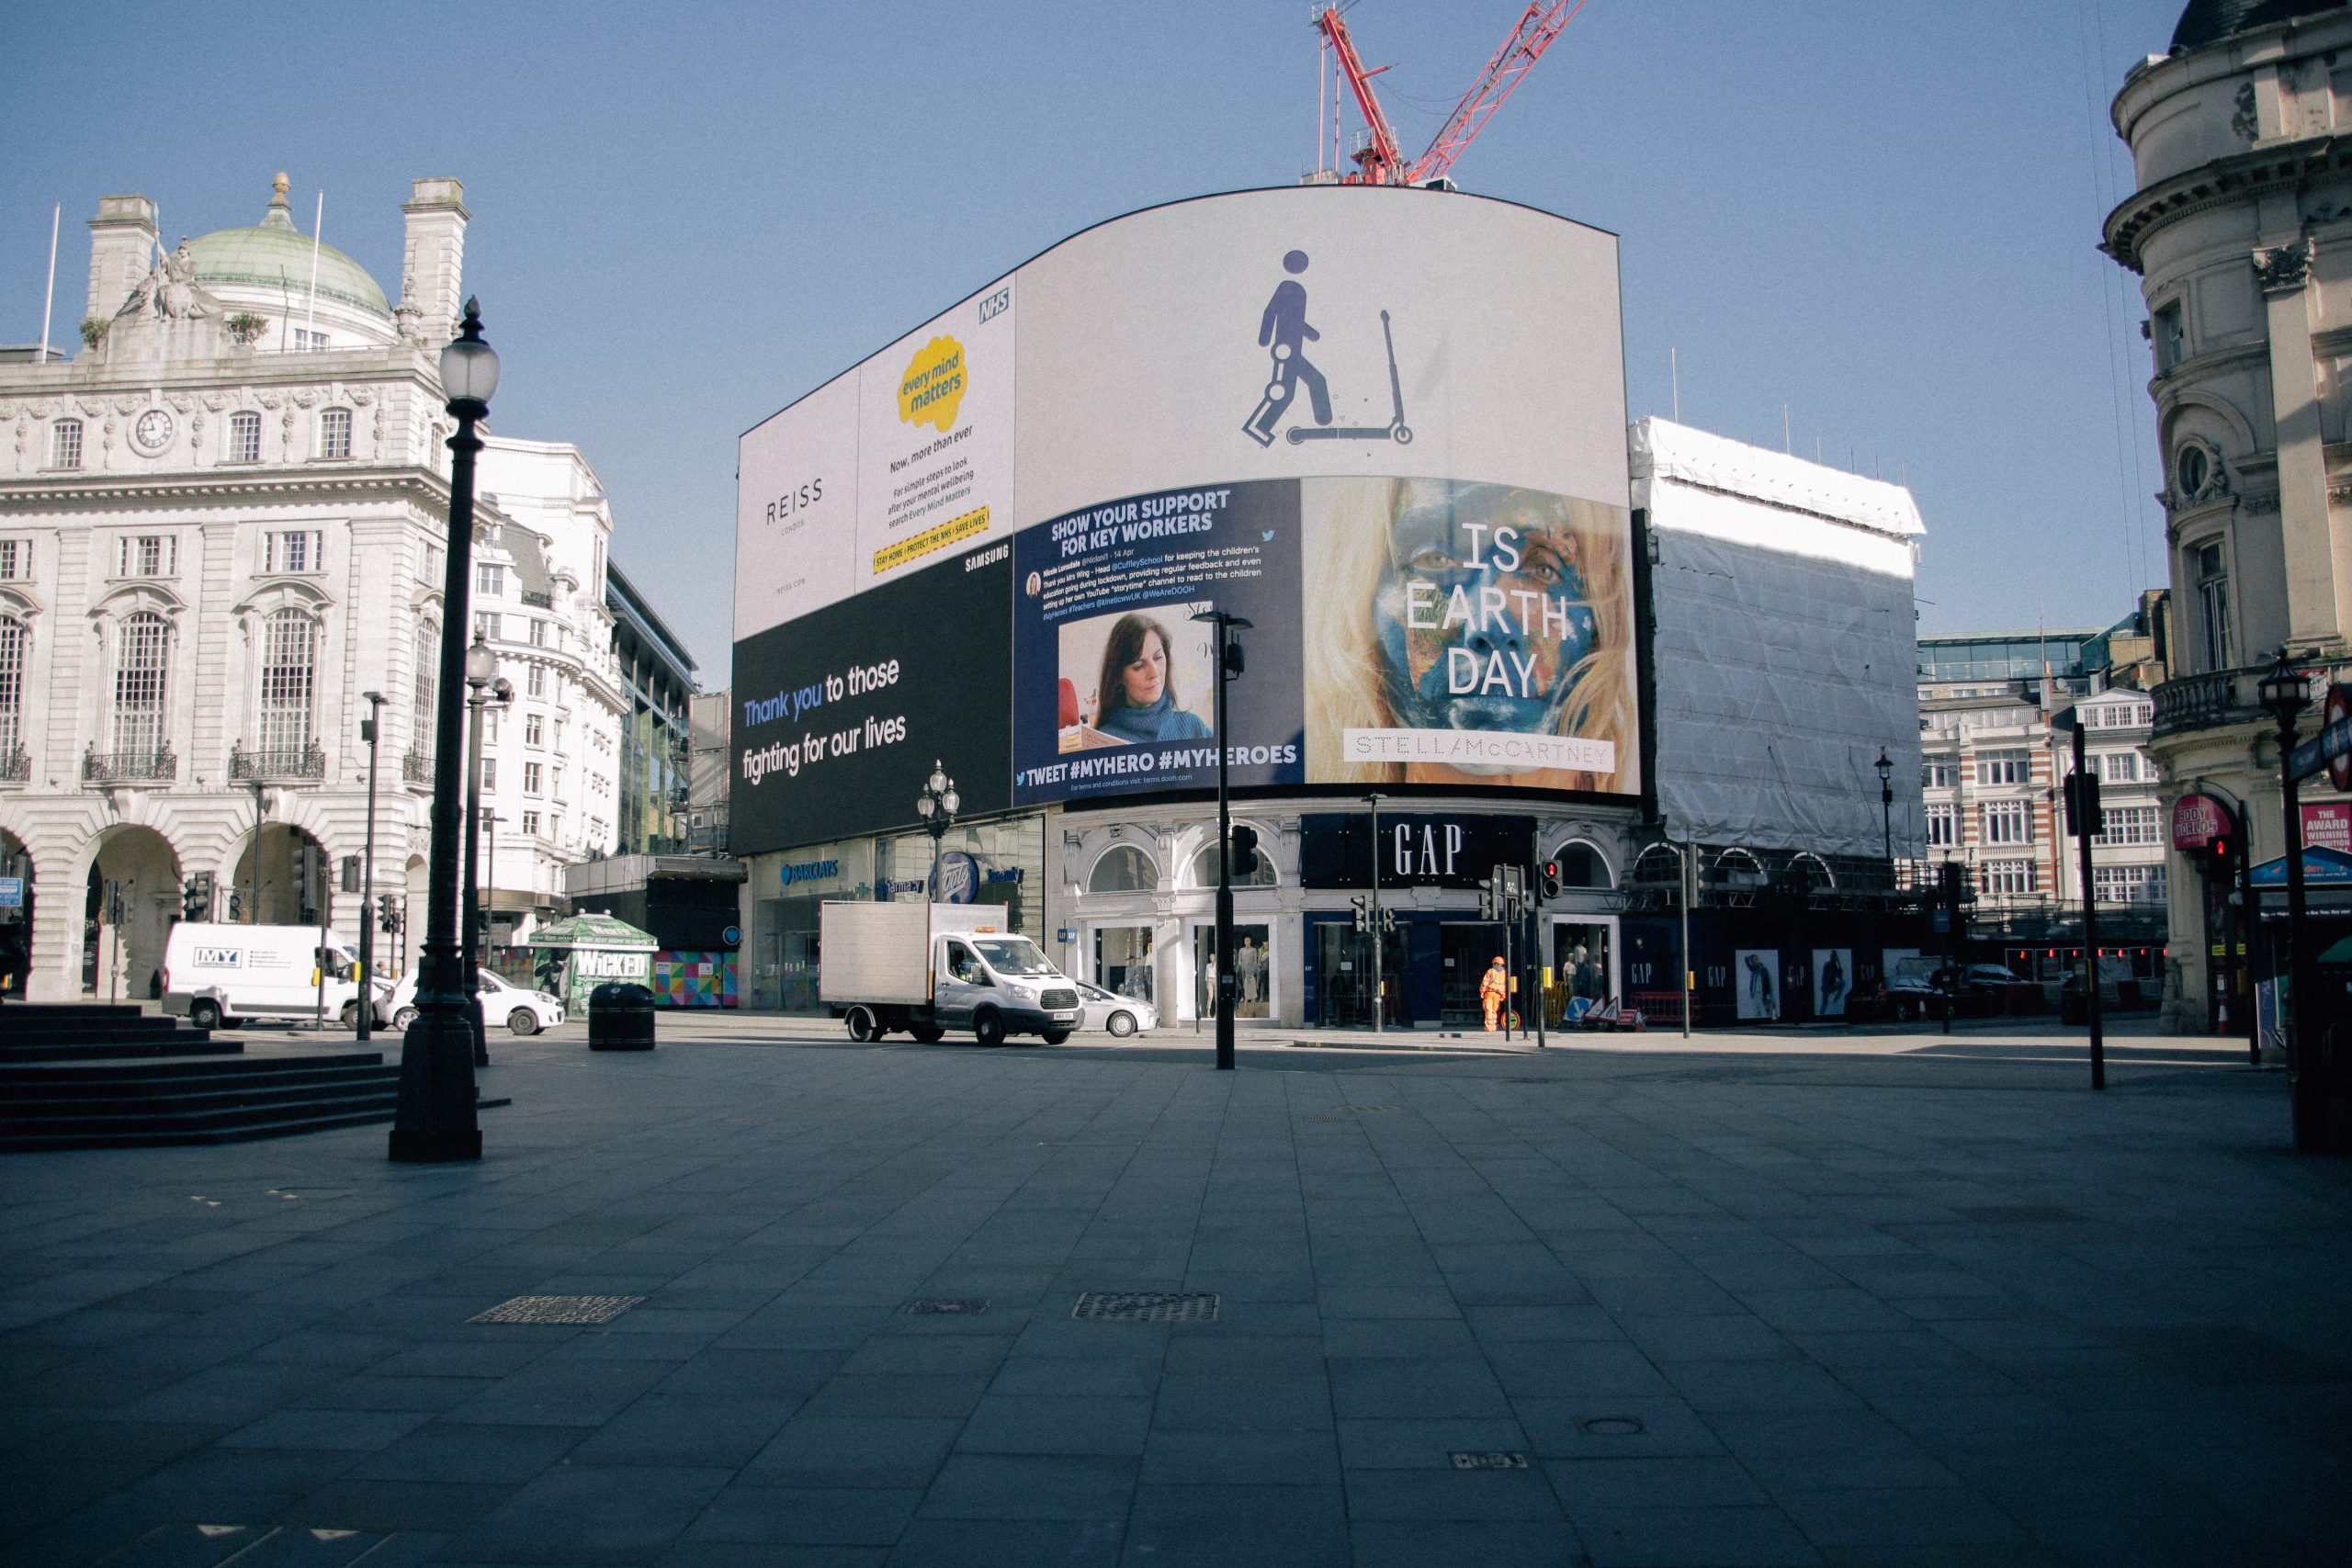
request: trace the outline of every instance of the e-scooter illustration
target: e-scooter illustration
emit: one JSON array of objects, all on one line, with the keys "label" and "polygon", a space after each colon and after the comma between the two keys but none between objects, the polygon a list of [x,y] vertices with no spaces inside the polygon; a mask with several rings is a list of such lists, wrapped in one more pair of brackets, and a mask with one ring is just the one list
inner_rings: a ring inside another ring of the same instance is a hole
[{"label": "e-scooter illustration", "polygon": [[1405,422],[1400,382],[1395,356],[1389,312],[1381,310],[1394,412],[1392,422],[1382,427],[1294,426],[1286,434],[1292,444],[1301,444],[1312,439],[1391,439],[1400,446],[1409,444],[1413,434]]}]

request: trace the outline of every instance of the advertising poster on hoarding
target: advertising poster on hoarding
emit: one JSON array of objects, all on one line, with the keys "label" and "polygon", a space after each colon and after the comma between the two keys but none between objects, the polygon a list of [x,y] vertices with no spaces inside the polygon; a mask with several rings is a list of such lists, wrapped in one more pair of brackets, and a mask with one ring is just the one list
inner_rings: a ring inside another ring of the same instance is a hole
[{"label": "advertising poster on hoarding", "polygon": [[974,714],[1001,713],[1012,678],[1003,615],[1011,588],[1010,544],[965,554],[736,645],[732,829],[749,843],[812,843],[914,822],[916,797],[935,760],[956,781],[967,816],[1007,807],[1010,770],[1007,732],[1001,722],[975,721]]},{"label": "advertising poster on hoarding", "polygon": [[[1198,787],[1215,784],[1218,744],[1227,747],[1229,777],[1234,785],[1295,784],[1302,780],[1296,603],[1299,557],[1296,484],[1280,480],[1153,493],[1111,502],[1024,530],[1014,542],[1014,799],[1023,806],[1132,790]],[[1218,608],[1253,624],[1238,637],[1246,649],[1246,674],[1227,687],[1229,736],[1215,735],[1215,629],[1191,616]]]},{"label": "advertising poster on hoarding", "polygon": [[1812,950],[1814,1001],[1813,1011],[1816,1018],[1845,1017],[1853,972],[1853,956],[1850,949],[1816,949]]},{"label": "advertising poster on hoarding", "polygon": [[1735,985],[1736,993],[1736,1018],[1743,1021],[1778,1021],[1781,1012],[1777,978],[1780,953],[1775,950],[1738,950],[1736,953]]},{"label": "advertising poster on hoarding", "polygon": [[2301,804],[2303,839],[2307,847],[2329,849],[2352,854],[2352,803],[2340,802]]}]

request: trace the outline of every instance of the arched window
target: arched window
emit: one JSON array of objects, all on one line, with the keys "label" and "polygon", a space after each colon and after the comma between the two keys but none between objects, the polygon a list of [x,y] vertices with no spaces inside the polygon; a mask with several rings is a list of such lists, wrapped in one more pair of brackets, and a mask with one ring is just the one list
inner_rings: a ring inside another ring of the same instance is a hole
[{"label": "arched window", "polygon": [[1089,892],[1099,893],[1153,891],[1158,886],[1157,868],[1148,855],[1132,845],[1120,845],[1113,848],[1096,862],[1089,879]]},{"label": "arched window", "polygon": [[411,750],[421,760],[433,754],[435,723],[435,708],[437,687],[437,637],[431,623],[420,622],[413,637],[414,668]]},{"label": "arched window", "polygon": [[342,459],[351,457],[352,431],[352,412],[349,409],[329,408],[322,412],[319,428],[319,456],[322,458]]},{"label": "arched window", "polygon": [[1613,886],[1611,873],[1606,861],[1593,845],[1582,840],[1571,840],[1557,849],[1554,857],[1560,865],[1562,886],[1572,888],[1608,888]]},{"label": "arched window", "polygon": [[1827,890],[1835,887],[1835,878],[1829,864],[1820,857],[1809,852],[1803,852],[1792,857],[1790,867],[1792,872],[1801,871],[1805,874],[1807,886],[1815,889]]},{"label": "arched window", "polygon": [[273,614],[264,622],[258,707],[257,748],[276,767],[300,757],[311,739],[317,660],[318,624],[303,612],[288,609]]},{"label": "arched window", "polygon": [[[1212,840],[1196,852],[1191,863],[1190,877],[1193,886],[1213,889],[1217,886],[1218,874],[1217,844]],[[1237,887],[1277,886],[1277,876],[1267,855],[1265,840],[1261,836],[1255,867],[1247,874],[1235,877],[1230,885]]]},{"label": "arched window", "polygon": [[1715,877],[1724,885],[1734,887],[1761,887],[1766,880],[1764,868],[1755,855],[1743,848],[1732,847],[1723,851],[1716,856],[1713,868]]},{"label": "arched window", "polygon": [[1653,843],[1643,850],[1636,858],[1633,866],[1632,880],[1636,884],[1679,886],[1681,874],[1682,856],[1678,847],[1665,843]]},{"label": "arched window", "polygon": [[261,457],[261,415],[249,411],[232,413],[228,423],[227,460],[235,463],[257,463]]},{"label": "arched window", "polygon": [[0,777],[7,776],[6,767],[20,748],[23,739],[22,694],[28,637],[22,622],[11,616],[0,616]]},{"label": "arched window", "polygon": [[130,615],[119,626],[114,685],[113,749],[119,757],[130,761],[153,760],[161,754],[165,739],[165,703],[168,670],[168,626],[163,616],[149,610]]}]

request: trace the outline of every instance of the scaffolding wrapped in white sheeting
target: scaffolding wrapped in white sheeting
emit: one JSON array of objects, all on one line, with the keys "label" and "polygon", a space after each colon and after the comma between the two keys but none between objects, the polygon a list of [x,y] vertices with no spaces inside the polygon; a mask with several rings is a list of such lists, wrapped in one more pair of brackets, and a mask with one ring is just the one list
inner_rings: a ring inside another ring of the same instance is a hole
[{"label": "scaffolding wrapped in white sheeting", "polygon": [[1645,513],[1652,544],[1656,772],[1658,807],[1673,839],[1876,859],[1884,843],[1878,761],[1882,747],[1893,764],[1892,848],[1899,859],[1922,852],[1914,569],[1924,525],[1908,490],[1646,417],[1631,428],[1634,506]]}]

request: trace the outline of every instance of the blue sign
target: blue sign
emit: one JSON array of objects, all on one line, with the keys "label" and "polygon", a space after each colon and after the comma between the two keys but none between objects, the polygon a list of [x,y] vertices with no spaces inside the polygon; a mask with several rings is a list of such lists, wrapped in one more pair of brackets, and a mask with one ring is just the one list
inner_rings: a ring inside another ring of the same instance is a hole
[{"label": "blue sign", "polygon": [[739,926],[730,925],[722,930],[722,942],[725,946],[733,947],[740,944],[741,933]]},{"label": "blue sign", "polygon": [[840,865],[837,859],[786,863],[779,868],[782,886],[788,887],[797,883],[831,879],[840,876]]},{"label": "blue sign", "polygon": [[971,854],[959,851],[945,852],[939,857],[932,894],[934,902],[952,904],[974,903],[980,882],[980,869]]},{"label": "blue sign", "polygon": [[25,878],[19,876],[0,877],[0,908],[19,909],[23,908]]},{"label": "blue sign", "polygon": [[[2306,886],[2339,886],[2352,884],[2352,854],[2324,847],[2305,846],[2302,856],[2302,873]],[[2285,856],[2252,866],[2248,874],[2250,883],[2256,887],[2284,887],[2288,880]]]}]

